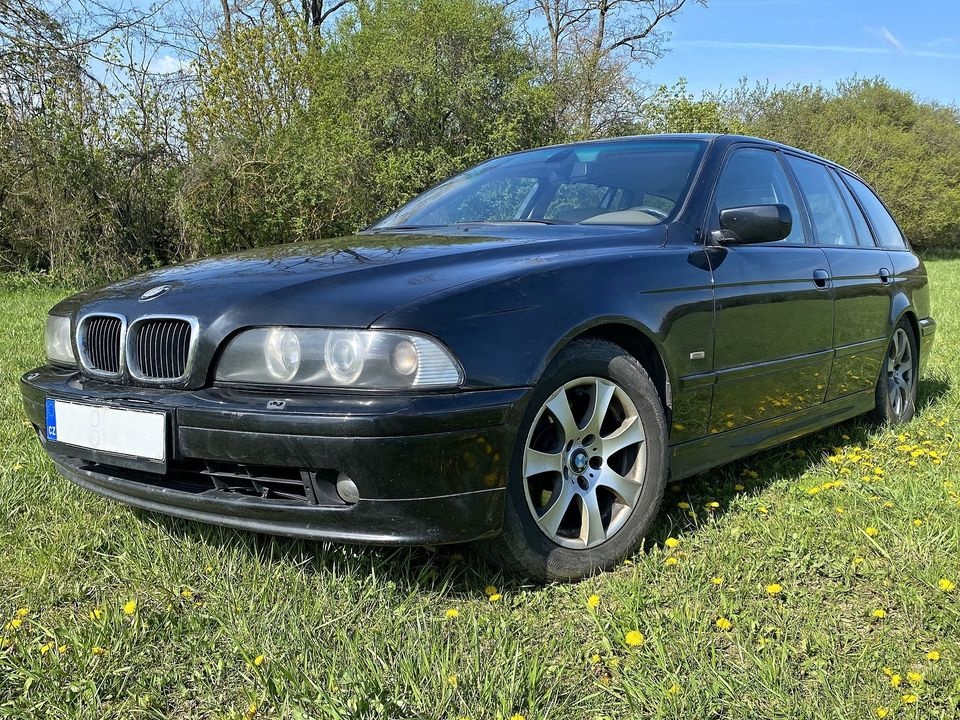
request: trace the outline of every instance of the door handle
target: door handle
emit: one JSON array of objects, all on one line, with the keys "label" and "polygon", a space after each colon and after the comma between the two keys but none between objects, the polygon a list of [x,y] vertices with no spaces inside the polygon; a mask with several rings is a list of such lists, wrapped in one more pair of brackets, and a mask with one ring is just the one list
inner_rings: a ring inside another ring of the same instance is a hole
[{"label": "door handle", "polygon": [[818,269],[813,272],[813,280],[818,289],[827,289],[830,285],[830,275],[826,270]]},{"label": "door handle", "polygon": [[889,283],[891,280],[891,276],[890,271],[886,268],[879,268],[879,278],[882,283]]}]

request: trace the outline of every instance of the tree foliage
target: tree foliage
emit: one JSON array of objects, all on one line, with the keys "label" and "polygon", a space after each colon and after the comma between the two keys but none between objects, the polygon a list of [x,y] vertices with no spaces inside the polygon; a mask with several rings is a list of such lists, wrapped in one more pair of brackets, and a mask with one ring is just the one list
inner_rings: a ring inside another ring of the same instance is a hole
[{"label": "tree foliage", "polygon": [[[270,243],[305,240],[355,231],[436,182],[487,157],[533,146],[590,137],[656,132],[736,132],[772,138],[821,154],[853,169],[878,188],[917,247],[960,247],[960,111],[927,103],[880,80],[850,80],[834,88],[741,86],[732,91],[693,96],[682,80],[672,87],[648,87],[638,74],[667,50],[668,22],[697,0],[526,0],[502,4],[493,0],[194,0],[161,20],[153,9],[135,14],[113,10],[113,0],[0,0],[0,268],[42,270],[80,285],[175,260]],[[176,61],[157,71],[155,54],[171,53]]]}]

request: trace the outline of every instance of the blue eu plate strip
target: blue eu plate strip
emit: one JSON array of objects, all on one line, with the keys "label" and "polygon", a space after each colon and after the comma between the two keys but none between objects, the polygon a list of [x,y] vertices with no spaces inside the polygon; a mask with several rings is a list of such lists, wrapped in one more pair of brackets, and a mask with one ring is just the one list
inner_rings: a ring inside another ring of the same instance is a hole
[{"label": "blue eu plate strip", "polygon": [[47,398],[46,401],[46,436],[49,441],[57,441],[57,426],[56,419],[55,400]]}]

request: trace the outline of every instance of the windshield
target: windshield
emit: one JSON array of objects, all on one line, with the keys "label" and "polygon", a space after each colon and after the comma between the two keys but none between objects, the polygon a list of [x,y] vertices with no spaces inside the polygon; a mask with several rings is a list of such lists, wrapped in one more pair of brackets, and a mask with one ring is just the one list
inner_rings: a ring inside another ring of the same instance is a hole
[{"label": "windshield", "polygon": [[589,143],[528,151],[487,161],[427,191],[374,225],[372,229],[406,228],[484,222],[526,222],[566,224],[653,225],[669,220],[685,195],[706,145],[702,140],[670,139],[632,139]]}]

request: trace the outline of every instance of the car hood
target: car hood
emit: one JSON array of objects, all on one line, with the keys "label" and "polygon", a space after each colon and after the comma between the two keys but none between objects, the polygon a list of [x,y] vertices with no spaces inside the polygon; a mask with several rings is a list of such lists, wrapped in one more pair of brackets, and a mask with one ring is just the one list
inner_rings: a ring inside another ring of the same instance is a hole
[{"label": "car hood", "polygon": [[385,313],[433,293],[478,280],[531,269],[544,264],[584,260],[588,256],[617,249],[630,251],[656,248],[665,242],[666,227],[609,227],[526,225],[509,224],[465,225],[431,232],[403,232],[369,233],[322,241],[274,246],[181,264],[147,272],[108,286],[71,297],[52,310],[62,314],[112,311],[131,319],[150,314],[195,316],[204,330],[220,337],[239,327],[271,324],[367,328]]}]

